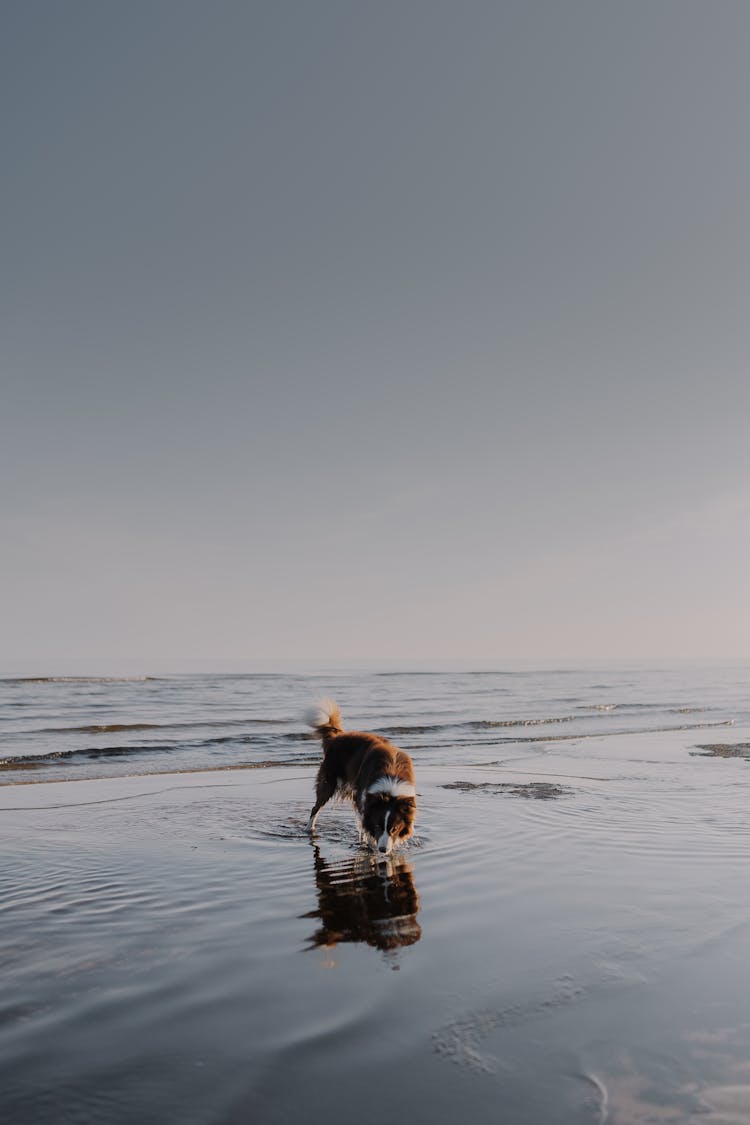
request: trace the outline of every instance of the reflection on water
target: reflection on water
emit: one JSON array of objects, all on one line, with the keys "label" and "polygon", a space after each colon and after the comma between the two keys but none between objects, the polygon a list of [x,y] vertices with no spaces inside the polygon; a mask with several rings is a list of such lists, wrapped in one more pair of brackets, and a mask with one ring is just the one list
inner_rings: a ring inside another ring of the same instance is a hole
[{"label": "reflection on water", "polygon": [[318,846],[314,844],[315,876],[319,908],[302,916],[320,919],[320,927],[310,936],[308,948],[322,947],[331,948],[342,942],[365,943],[385,952],[416,943],[421,939],[421,927],[417,921],[419,898],[414,882],[412,866],[403,855],[388,856],[378,860],[370,854],[360,854],[340,862],[330,862],[323,857]]}]

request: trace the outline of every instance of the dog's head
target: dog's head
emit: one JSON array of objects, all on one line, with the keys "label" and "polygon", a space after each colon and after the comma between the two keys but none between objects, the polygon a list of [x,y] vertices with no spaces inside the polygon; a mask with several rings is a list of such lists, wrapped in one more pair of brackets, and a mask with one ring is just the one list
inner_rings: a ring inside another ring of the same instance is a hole
[{"label": "dog's head", "polygon": [[395,844],[406,841],[412,834],[416,811],[416,803],[413,786],[407,786],[411,792],[407,795],[385,789],[368,791],[361,807],[361,816],[363,828],[379,851],[385,854],[389,854]]}]

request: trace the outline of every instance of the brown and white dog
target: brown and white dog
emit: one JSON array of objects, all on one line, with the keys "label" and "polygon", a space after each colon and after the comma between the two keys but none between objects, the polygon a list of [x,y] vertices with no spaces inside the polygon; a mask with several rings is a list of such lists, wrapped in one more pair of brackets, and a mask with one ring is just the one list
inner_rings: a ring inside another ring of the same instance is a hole
[{"label": "brown and white dog", "polygon": [[312,834],[320,809],[334,796],[349,798],[357,810],[362,832],[381,853],[390,853],[395,842],[403,842],[411,836],[416,813],[416,793],[413,766],[409,755],[375,733],[343,731],[340,710],[333,700],[325,699],[308,713],[307,720],[323,743],[324,756],[316,780],[316,798],[308,823],[308,829]]}]

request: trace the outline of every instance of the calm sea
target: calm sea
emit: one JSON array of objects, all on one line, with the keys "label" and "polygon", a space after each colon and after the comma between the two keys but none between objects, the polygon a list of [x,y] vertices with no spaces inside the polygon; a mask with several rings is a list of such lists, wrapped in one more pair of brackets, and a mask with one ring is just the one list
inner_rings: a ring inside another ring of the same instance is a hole
[{"label": "calm sea", "polygon": [[[379,1125],[386,1121],[523,1125],[745,1125],[750,1119],[750,915],[747,902],[750,831],[750,665],[676,668],[501,669],[480,672],[160,676],[155,678],[3,679],[0,683],[0,756],[7,787],[0,803],[0,967],[0,1121],[12,1125],[281,1125],[310,1119],[336,1125]],[[351,809],[330,803],[312,839],[306,829],[312,785],[319,750],[299,716],[323,694],[337,697],[348,725],[386,732],[414,754],[419,790],[417,837],[385,863],[360,846]],[[128,780],[120,775],[197,770],[229,766],[228,772]],[[121,781],[49,786],[12,783],[119,776]]]},{"label": "calm sea", "polygon": [[750,723],[750,665],[586,668],[449,672],[357,672],[321,674],[202,674],[125,678],[97,676],[0,678],[0,780],[7,783],[184,771],[223,767],[297,766],[316,763],[320,751],[301,720],[305,708],[322,695],[332,695],[341,705],[347,727],[383,732],[425,764],[488,763],[501,760],[509,748],[530,750],[637,732],[695,731],[696,742],[707,741],[701,731]]}]

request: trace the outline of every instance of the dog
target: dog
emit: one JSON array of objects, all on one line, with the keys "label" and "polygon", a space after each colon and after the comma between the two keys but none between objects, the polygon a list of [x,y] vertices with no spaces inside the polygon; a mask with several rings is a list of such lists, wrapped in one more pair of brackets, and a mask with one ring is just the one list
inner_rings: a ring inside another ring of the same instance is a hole
[{"label": "dog", "polygon": [[409,755],[375,733],[343,731],[340,710],[334,701],[325,699],[307,714],[307,721],[323,744],[324,757],[317,774],[315,802],[308,821],[308,830],[312,835],[320,809],[335,795],[352,800],[358,815],[361,832],[380,853],[389,854],[395,843],[405,842],[412,834],[416,813],[416,792],[413,765]]}]

